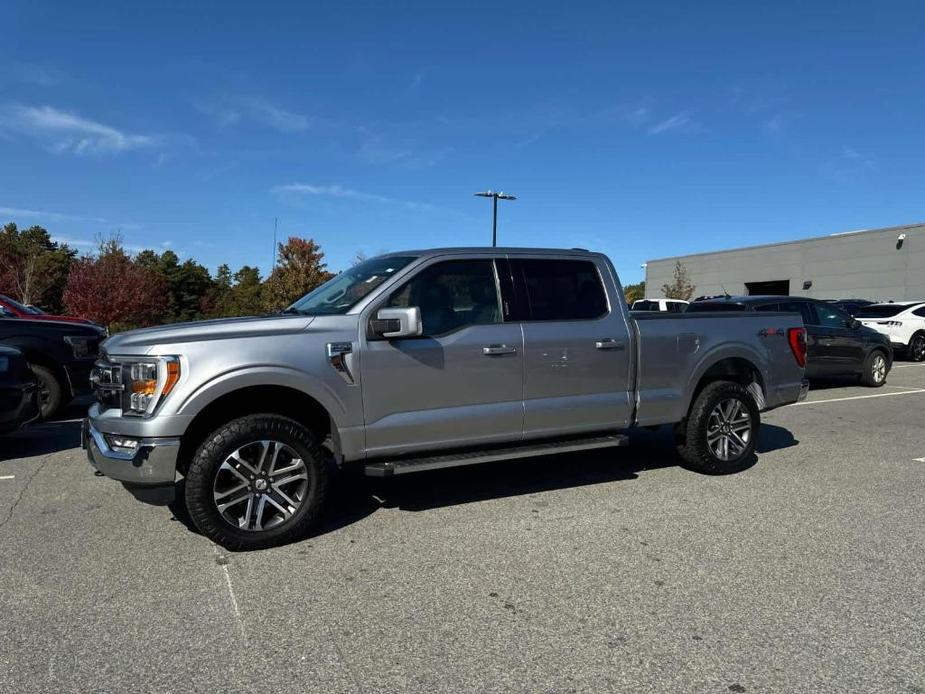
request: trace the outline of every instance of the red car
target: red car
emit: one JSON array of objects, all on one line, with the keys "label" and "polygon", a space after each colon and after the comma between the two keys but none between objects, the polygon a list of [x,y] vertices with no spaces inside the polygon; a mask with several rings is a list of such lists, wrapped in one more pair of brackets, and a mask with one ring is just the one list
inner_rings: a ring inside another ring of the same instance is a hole
[{"label": "red car", "polygon": [[0,294],[0,317],[27,319],[59,321],[87,324],[94,324],[93,321],[81,318],[69,316],[59,316],[47,314],[40,309],[33,306],[26,306],[14,300],[7,296]]}]

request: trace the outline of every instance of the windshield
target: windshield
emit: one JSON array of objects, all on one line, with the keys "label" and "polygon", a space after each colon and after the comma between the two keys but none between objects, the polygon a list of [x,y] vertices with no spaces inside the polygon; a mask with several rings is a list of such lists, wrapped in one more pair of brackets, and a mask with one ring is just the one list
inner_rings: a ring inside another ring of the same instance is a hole
[{"label": "windshield", "polygon": [[42,311],[35,307],[24,305],[4,295],[0,295],[0,300],[11,306],[18,311],[24,313],[36,315],[42,314]]},{"label": "windshield", "polygon": [[899,304],[885,304],[883,305],[872,305],[859,308],[854,315],[857,317],[892,317],[908,309],[909,305]]},{"label": "windshield", "polygon": [[286,312],[308,315],[331,315],[344,314],[377,287],[416,258],[412,256],[391,256],[369,259],[343,272],[298,300],[289,307]]}]

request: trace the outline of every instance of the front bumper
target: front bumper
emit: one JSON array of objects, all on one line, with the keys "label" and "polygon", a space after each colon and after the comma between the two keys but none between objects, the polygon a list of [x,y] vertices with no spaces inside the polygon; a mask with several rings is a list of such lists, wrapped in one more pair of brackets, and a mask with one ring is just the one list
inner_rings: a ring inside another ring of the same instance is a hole
[{"label": "front bumper", "polygon": [[139,438],[137,449],[131,453],[115,450],[107,439],[107,435],[97,430],[90,419],[83,420],[81,436],[81,446],[86,450],[89,461],[99,472],[108,477],[133,485],[154,487],[153,486],[173,485],[176,477],[177,460],[180,446],[180,439],[167,437]]}]

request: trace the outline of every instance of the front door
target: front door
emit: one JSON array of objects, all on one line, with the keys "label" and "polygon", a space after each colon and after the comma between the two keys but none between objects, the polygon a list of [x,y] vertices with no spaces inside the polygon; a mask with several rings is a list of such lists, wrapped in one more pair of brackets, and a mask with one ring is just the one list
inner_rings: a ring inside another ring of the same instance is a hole
[{"label": "front door", "polygon": [[525,345],[524,378],[524,438],[538,438],[619,429],[629,426],[632,414],[633,396],[630,370],[632,346],[624,313],[616,308],[623,297],[607,297],[602,279],[610,270],[603,262],[585,259],[547,258],[511,258],[511,272],[520,301]]},{"label": "front door", "polygon": [[417,338],[366,341],[360,358],[368,456],[393,455],[417,451],[521,440],[523,421],[523,343],[520,325],[502,322],[496,268],[491,256],[436,261],[425,266],[371,310],[370,318],[382,307],[420,307],[424,335]]}]

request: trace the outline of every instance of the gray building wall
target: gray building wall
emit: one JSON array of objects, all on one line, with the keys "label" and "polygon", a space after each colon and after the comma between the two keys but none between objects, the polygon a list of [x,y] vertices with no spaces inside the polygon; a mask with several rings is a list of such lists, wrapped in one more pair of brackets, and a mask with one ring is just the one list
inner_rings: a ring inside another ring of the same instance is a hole
[{"label": "gray building wall", "polygon": [[[864,298],[875,300],[925,299],[925,223],[905,226],[845,233],[791,242],[765,245],[711,253],[704,253],[648,261],[646,268],[646,298],[663,298],[662,285],[672,283],[675,264],[679,259],[687,270],[688,277],[695,286],[694,296],[722,294],[724,290],[730,294],[747,294],[745,282],[790,280],[790,294],[820,298]],[[900,234],[907,235],[901,248],[897,249],[897,239]],[[813,282],[809,290],[802,289],[805,281]]]}]

